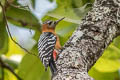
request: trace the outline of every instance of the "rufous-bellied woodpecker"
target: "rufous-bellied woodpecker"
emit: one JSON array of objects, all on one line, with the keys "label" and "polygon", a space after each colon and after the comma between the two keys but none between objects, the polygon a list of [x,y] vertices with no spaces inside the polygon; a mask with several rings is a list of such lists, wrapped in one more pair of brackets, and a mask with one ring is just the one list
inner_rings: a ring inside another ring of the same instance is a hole
[{"label": "rufous-bellied woodpecker", "polygon": [[55,59],[56,61],[57,53],[55,49],[60,49],[61,47],[59,40],[59,38],[55,31],[56,26],[60,21],[64,19],[65,18],[62,18],[56,21],[53,21],[49,20],[44,22],[42,25],[42,34],[40,36],[38,43],[38,47],[39,55],[40,59],[45,67],[45,69],[46,71],[48,66],[49,66],[52,74],[53,75],[57,73],[57,69],[54,61]]}]

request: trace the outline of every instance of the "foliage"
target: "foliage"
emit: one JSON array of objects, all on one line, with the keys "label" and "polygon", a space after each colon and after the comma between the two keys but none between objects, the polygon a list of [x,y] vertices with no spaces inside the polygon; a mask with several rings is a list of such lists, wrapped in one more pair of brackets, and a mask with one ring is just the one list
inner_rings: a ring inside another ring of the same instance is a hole
[{"label": "foliage", "polygon": [[34,56],[26,54],[23,58],[20,65],[19,66],[19,72],[18,73],[22,79],[27,80],[50,80],[49,71],[45,72],[44,70],[46,70],[42,68],[44,68],[41,62],[40,63],[40,59]]},{"label": "foliage", "polygon": [[29,28],[33,29],[40,30],[40,26],[39,21],[30,11],[18,8],[11,6],[10,6],[7,11],[6,14],[8,18],[8,21],[13,24],[17,26],[26,27],[24,28]]},{"label": "foliage", "polygon": [[5,26],[5,24],[2,19],[0,22],[1,29],[0,27],[0,55],[3,54],[5,54],[8,50],[8,37],[7,32]]},{"label": "foliage", "polygon": [[[8,35],[6,29],[5,24],[3,20],[2,11],[0,7],[0,9],[0,51],[0,55],[4,55],[3,54],[8,58],[10,58],[12,55],[19,54],[23,57],[21,62],[15,62],[9,59],[5,59],[4,61],[12,66],[15,71],[19,76],[25,80],[50,80],[50,76],[49,69],[46,73],[44,70],[44,68],[42,64],[39,59],[35,56],[28,54],[27,54],[20,48],[8,38]],[[53,10],[48,12],[42,19],[42,21],[49,20],[55,20],[60,18],[65,17],[64,21],[61,21],[57,27],[56,29],[56,33],[60,36],[60,41],[61,45],[65,45],[64,44],[69,38],[72,34],[75,29],[77,28],[81,21],[81,20],[85,15],[91,8],[92,4],[95,1],[93,0],[56,0],[57,7]],[[89,72],[90,75],[97,80],[116,80],[120,79],[120,75],[119,71],[120,67],[120,37],[117,37],[105,51],[103,55],[102,56],[92,68]],[[26,9],[21,8],[17,8],[14,6],[9,6],[11,5],[7,6],[6,12],[7,18],[9,23],[16,25],[16,26],[25,28],[32,29],[35,31],[35,34],[33,38],[36,42],[38,41],[39,37],[41,33],[41,26],[37,17],[30,11]],[[5,68],[5,80],[16,80],[16,77],[7,70]],[[36,43],[30,51],[33,53],[35,53],[37,56],[38,51],[37,50],[37,44],[38,43]],[[21,5],[15,0],[7,0],[11,3],[15,5]],[[35,7],[36,0],[31,0],[31,5],[32,5],[34,9]],[[2,75],[1,72],[1,66],[0,68],[0,79]],[[5,4],[5,0],[2,0],[2,4]],[[48,1],[52,2],[55,0],[50,0]]]}]

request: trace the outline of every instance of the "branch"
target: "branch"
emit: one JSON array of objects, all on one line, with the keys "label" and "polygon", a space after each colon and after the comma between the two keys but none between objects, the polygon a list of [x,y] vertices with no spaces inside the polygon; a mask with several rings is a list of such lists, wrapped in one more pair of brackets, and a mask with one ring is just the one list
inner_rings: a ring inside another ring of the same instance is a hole
[{"label": "branch", "polygon": [[0,1],[0,6],[1,6],[3,14],[3,18],[5,22],[8,32],[9,35],[12,41],[25,51],[28,53],[38,57],[38,56],[30,52],[26,49],[24,48],[18,43],[14,40],[10,32],[9,25],[8,27],[7,19],[4,6],[1,4],[1,3]]},{"label": "branch", "polygon": [[[0,65],[2,68],[6,68],[7,69],[13,74],[20,80],[22,80],[14,71],[12,67],[6,63],[4,62],[3,61],[1,57],[0,58]],[[3,80],[4,80],[4,79],[3,78]]]},{"label": "branch", "polygon": [[103,52],[109,45],[113,40],[113,39],[119,35],[120,35],[120,3],[117,1],[119,0],[95,0],[94,7],[93,5],[91,12],[90,10],[82,21],[81,25],[75,30],[73,34],[64,46],[63,49],[62,49],[58,59],[56,62],[58,71],[58,74],[52,79],[55,80],[93,80],[87,73],[90,69],[96,62],[102,54]]}]

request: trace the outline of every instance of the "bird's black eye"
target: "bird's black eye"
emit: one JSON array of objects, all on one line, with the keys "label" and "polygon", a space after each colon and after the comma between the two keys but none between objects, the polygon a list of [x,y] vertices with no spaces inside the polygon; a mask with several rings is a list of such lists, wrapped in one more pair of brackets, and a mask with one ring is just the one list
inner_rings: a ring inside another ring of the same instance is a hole
[{"label": "bird's black eye", "polygon": [[48,24],[51,25],[52,21],[48,21]]}]

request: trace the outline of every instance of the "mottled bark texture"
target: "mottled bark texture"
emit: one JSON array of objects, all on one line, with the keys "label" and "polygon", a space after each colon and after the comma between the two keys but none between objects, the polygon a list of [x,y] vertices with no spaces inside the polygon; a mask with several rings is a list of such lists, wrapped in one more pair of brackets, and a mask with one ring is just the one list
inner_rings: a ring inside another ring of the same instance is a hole
[{"label": "mottled bark texture", "polygon": [[52,79],[55,80],[94,80],[87,73],[90,69],[95,63],[102,54],[106,47],[110,46],[109,45],[113,40],[116,37],[120,34],[120,1],[118,0],[96,0],[94,3],[94,4],[91,11],[87,13],[87,14],[83,20],[82,20],[81,24],[75,31],[71,37],[64,46],[62,50],[56,63],[57,65],[58,70],[58,74]]}]

